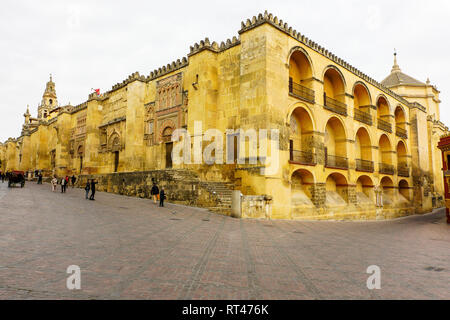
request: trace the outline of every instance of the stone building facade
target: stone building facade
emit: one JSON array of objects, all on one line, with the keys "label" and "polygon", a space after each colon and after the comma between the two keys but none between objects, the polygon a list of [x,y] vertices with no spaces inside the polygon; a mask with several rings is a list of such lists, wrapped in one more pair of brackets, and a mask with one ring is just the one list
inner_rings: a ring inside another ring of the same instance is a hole
[{"label": "stone building facade", "polygon": [[[164,66],[145,76],[136,72],[103,94],[91,93],[86,101],[76,106],[58,106],[55,85],[52,79],[47,83],[37,118],[32,118],[27,107],[21,137],[9,139],[0,146],[0,158],[3,171],[18,169],[31,172],[41,170],[45,177],[77,174],[81,184],[91,177],[98,177],[100,190],[147,197],[152,180],[165,185],[170,201],[208,207],[229,215],[232,189],[242,192],[242,210],[239,216],[278,219],[381,219],[426,212],[441,205],[444,192],[442,173],[442,158],[437,146],[438,138],[448,130],[439,119],[439,91],[429,81],[421,82],[403,73],[395,60],[390,76],[379,83],[266,11],[242,23],[237,36],[219,44],[206,39],[192,46],[187,57]],[[209,129],[217,129],[225,135],[225,139],[240,140],[238,129],[278,129],[279,152],[268,151],[279,163],[275,172],[260,170],[270,165],[261,159],[252,164],[248,141],[244,139],[239,148],[246,163],[212,164],[175,164],[171,156],[174,145],[171,134],[177,129],[186,129],[193,138],[195,122],[202,124],[202,136]],[[227,129],[236,131],[227,136]]]}]

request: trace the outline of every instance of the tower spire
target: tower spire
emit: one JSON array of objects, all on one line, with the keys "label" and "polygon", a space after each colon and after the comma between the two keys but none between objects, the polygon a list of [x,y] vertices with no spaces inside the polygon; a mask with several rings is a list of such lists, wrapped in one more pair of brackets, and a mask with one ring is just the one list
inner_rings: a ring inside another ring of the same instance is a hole
[{"label": "tower spire", "polygon": [[396,72],[400,72],[401,70],[397,62],[397,53],[395,47],[394,49],[394,64],[392,68],[391,73]]}]

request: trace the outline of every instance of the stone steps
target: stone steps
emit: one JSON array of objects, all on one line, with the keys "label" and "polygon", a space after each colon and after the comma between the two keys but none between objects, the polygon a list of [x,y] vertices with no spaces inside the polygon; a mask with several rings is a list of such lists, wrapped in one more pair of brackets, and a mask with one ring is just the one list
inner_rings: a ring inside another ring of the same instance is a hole
[{"label": "stone steps", "polygon": [[231,210],[232,196],[232,190],[233,184],[220,181],[203,181],[199,184],[203,187],[211,194],[216,198],[218,202],[216,207],[210,207],[209,209],[212,211],[224,214],[228,214]]},{"label": "stone steps", "polygon": [[232,183],[221,181],[201,181],[197,173],[194,172],[187,169],[167,169],[166,172],[171,176],[173,180],[178,181],[182,183],[187,183],[194,182],[199,183],[199,186],[206,190],[215,199],[216,205],[208,208],[211,211],[223,214],[228,214],[231,210],[232,197],[232,193],[234,186]]}]

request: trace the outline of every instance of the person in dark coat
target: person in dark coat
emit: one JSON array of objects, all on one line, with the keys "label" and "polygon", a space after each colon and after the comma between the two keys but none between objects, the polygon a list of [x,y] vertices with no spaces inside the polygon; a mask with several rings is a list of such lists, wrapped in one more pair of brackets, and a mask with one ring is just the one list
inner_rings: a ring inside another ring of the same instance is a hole
[{"label": "person in dark coat", "polygon": [[95,195],[95,185],[99,182],[97,182],[93,179],[91,179],[91,195],[89,199],[90,200],[96,200],[94,199]]},{"label": "person in dark coat", "polygon": [[72,187],[73,189],[76,181],[76,177],[73,175],[71,178]]},{"label": "person in dark coat", "polygon": [[85,192],[86,192],[85,198],[88,199],[89,199],[90,183],[90,182],[88,178],[85,188]]},{"label": "person in dark coat", "polygon": [[151,189],[151,193],[153,200],[156,205],[157,202],[157,197],[159,193],[159,189],[156,184],[157,183],[153,183],[153,185]]},{"label": "person in dark coat", "polygon": [[38,180],[37,184],[42,184],[42,173],[39,173],[38,176]]},{"label": "person in dark coat", "polygon": [[61,183],[60,181],[61,185],[61,193],[65,193],[65,186],[66,182],[65,178],[61,178]]},{"label": "person in dark coat", "polygon": [[160,202],[159,206],[162,207],[164,207],[164,203],[165,197],[166,199],[165,193],[163,188],[162,187],[159,194],[160,198]]}]

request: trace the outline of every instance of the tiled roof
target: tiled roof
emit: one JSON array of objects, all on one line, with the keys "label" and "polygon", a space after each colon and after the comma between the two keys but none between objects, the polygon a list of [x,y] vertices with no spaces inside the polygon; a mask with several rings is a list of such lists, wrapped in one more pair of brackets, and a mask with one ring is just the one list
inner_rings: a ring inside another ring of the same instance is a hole
[{"label": "tiled roof", "polygon": [[381,82],[382,85],[389,88],[394,86],[401,85],[424,85],[426,84],[422,82],[413,78],[412,77],[407,75],[402,72],[397,63],[396,54],[394,56],[394,65],[391,71],[391,74],[387,77]]},{"label": "tiled roof", "polygon": [[401,85],[424,85],[426,84],[409,76],[405,74],[400,71],[397,71],[392,73],[381,82],[381,84],[389,88],[394,86]]}]

